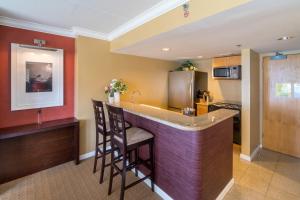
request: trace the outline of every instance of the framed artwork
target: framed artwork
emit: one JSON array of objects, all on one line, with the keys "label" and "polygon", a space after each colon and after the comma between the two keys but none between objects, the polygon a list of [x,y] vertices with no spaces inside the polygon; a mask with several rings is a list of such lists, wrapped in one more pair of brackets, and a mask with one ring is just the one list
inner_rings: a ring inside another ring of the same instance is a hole
[{"label": "framed artwork", "polygon": [[64,74],[63,57],[63,49],[56,49],[40,47],[36,46],[24,45],[12,43],[11,46],[11,111],[19,110],[39,108],[59,106],[63,106],[63,78]]}]

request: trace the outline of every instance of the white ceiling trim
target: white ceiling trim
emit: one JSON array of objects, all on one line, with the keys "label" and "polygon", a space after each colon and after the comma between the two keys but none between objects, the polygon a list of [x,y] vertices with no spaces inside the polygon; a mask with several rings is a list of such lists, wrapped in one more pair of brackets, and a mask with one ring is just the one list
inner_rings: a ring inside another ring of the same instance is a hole
[{"label": "white ceiling trim", "polygon": [[68,29],[60,28],[53,26],[45,25],[27,21],[21,20],[12,19],[7,17],[1,16],[0,17],[0,25],[2,25],[12,27],[19,28],[36,31],[59,35],[70,37],[75,37],[75,36],[72,31]]},{"label": "white ceiling trim", "polygon": [[72,29],[66,29],[53,26],[45,25],[37,23],[21,20],[12,19],[7,17],[0,16],[0,25],[3,25],[11,27],[19,28],[41,32],[58,35],[70,37],[76,38],[74,37],[79,36],[83,36],[104,40],[108,40],[108,36],[106,34],[79,27],[72,27]]},{"label": "white ceiling trim", "polygon": [[153,19],[158,17],[174,9],[179,6],[180,6],[189,1],[190,0],[171,0],[173,1],[167,0],[162,0],[162,1],[135,17],[124,24],[123,24],[111,32],[109,33],[108,38],[110,41],[115,39],[128,32],[152,20]]},{"label": "white ceiling trim", "polygon": [[4,16],[0,16],[0,25],[3,25],[18,28],[53,34],[65,36],[69,37],[84,36],[104,40],[110,41],[117,38],[126,33],[142,25],[163,14],[168,12],[173,9],[184,4],[190,0],[163,0],[157,4],[125,23],[120,26],[108,34],[103,33],[84,28],[80,27],[72,27],[72,29],[68,29],[52,26],[37,23],[23,20],[19,20],[10,18]]},{"label": "white ceiling trim", "polygon": [[92,31],[92,30],[79,27],[72,27],[72,31],[75,36],[83,36],[99,39],[104,40],[108,40],[108,38],[109,38],[107,34],[94,31]]}]

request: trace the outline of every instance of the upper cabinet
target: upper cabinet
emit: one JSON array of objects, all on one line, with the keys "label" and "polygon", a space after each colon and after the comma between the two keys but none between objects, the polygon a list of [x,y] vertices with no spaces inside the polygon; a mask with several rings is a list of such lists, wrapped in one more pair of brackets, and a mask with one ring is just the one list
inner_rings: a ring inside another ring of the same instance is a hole
[{"label": "upper cabinet", "polygon": [[223,57],[213,58],[212,66],[215,67],[233,66],[241,65],[241,56],[230,56],[226,57]]}]

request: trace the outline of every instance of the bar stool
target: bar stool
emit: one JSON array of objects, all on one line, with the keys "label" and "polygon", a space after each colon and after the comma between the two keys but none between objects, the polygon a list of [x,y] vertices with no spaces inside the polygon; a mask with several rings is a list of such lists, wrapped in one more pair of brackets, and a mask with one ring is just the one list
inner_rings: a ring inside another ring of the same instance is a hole
[{"label": "bar stool", "polygon": [[[93,173],[96,173],[97,161],[100,158],[102,158],[101,168],[100,175],[100,184],[103,183],[104,170],[106,166],[107,167],[110,166],[110,163],[106,164],[106,155],[107,155],[111,152],[111,148],[108,148],[107,143],[111,141],[109,137],[110,135],[110,128],[109,121],[106,121],[104,107],[103,108],[104,103],[101,101],[92,100],[95,116],[96,134],[96,138],[95,153],[94,162]],[[132,125],[127,122],[125,123],[126,128],[130,128],[131,126]],[[120,159],[120,156],[117,157]],[[101,148],[102,145],[102,150]]]},{"label": "bar stool", "polygon": [[[154,141],[154,136],[150,133],[143,129],[136,127],[132,127],[128,129],[125,128],[125,123],[123,109],[109,105],[106,105],[110,122],[111,134],[112,151],[111,152],[111,169],[110,174],[108,195],[110,195],[112,190],[113,177],[119,174],[122,176],[121,185],[121,189],[120,200],[124,199],[125,190],[143,181],[149,177],[151,181],[151,188],[154,192],[154,153],[153,149]],[[150,170],[150,174],[145,176],[145,177],[126,186],[126,172],[131,170],[137,167],[142,164]],[[149,158],[145,160],[139,157],[138,152],[138,148],[144,145],[149,145]],[[117,162],[115,158],[114,151],[118,148],[123,156],[122,165],[122,170],[116,164]],[[135,157],[132,162],[128,156],[132,154],[130,153],[135,153]],[[113,171],[116,170],[116,173]]]}]

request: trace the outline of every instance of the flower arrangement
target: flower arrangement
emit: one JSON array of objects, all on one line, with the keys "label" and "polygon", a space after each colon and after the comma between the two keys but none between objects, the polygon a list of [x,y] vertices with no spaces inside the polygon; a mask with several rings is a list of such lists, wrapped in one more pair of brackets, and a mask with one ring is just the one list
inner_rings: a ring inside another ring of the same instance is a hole
[{"label": "flower arrangement", "polygon": [[113,79],[109,85],[104,88],[105,92],[105,94],[107,94],[109,98],[109,102],[112,103],[114,101],[116,103],[120,102],[120,94],[124,94],[127,90],[128,88],[126,84],[120,79]]},{"label": "flower arrangement", "polygon": [[107,86],[104,88],[105,94],[109,96],[109,97],[113,97],[114,96],[114,92],[113,88],[109,85],[110,86]]},{"label": "flower arrangement", "polygon": [[110,84],[110,85],[114,91],[115,92],[119,92],[120,94],[124,94],[127,90],[128,89],[127,85],[122,81],[124,80],[118,79],[120,80],[116,79],[113,79]]}]

